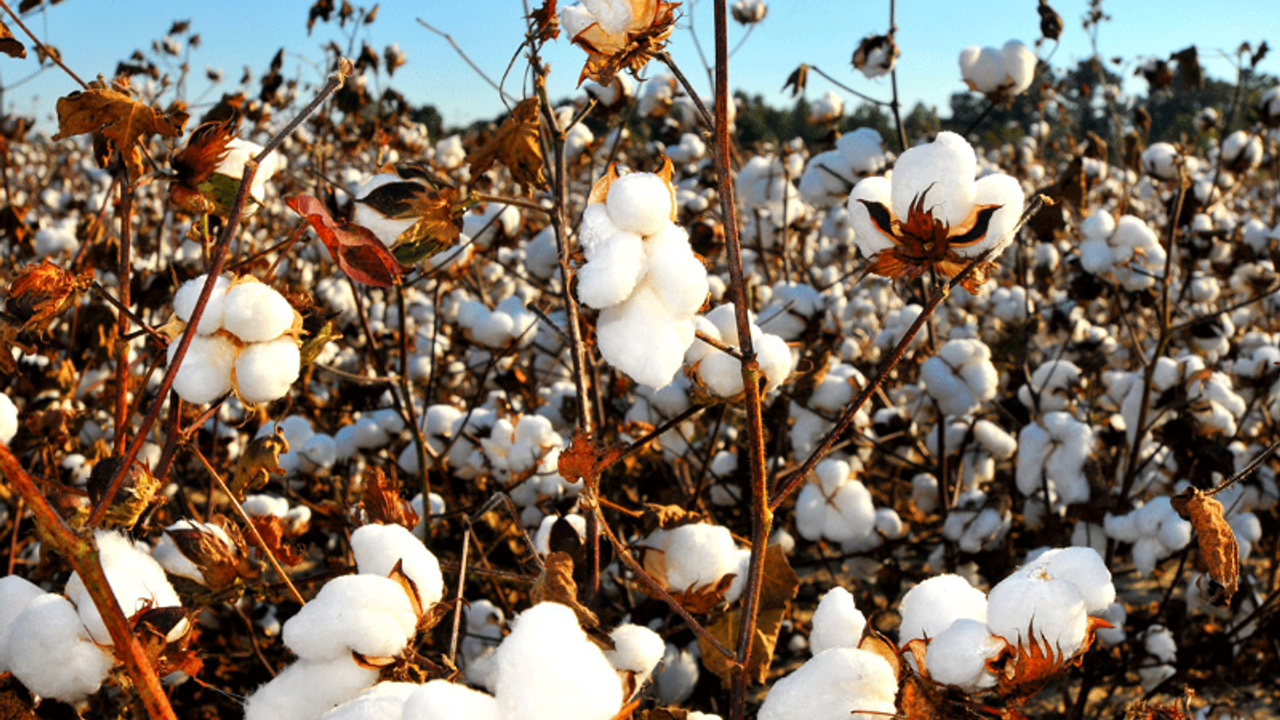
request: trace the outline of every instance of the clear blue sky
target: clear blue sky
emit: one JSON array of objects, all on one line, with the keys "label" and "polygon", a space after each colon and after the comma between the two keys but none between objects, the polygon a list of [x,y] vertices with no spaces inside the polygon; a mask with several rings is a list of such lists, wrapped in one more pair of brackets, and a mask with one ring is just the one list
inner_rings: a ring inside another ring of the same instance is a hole
[{"label": "clear blue sky", "polygon": [[[285,76],[316,80],[324,46],[332,40],[346,48],[351,29],[320,23],[309,37],[305,26],[310,0],[220,0],[216,2],[69,0],[24,18],[35,33],[61,50],[66,63],[85,79],[114,72],[117,62],[163,36],[175,19],[190,19],[202,42],[190,57],[192,77],[186,97],[193,101],[206,91],[205,67],[222,68],[226,79],[203,97],[209,101],[234,88],[248,64],[257,79],[281,45],[286,48]],[[378,50],[395,41],[408,57],[390,83],[415,103],[434,103],[449,125],[497,116],[502,108],[495,91],[478,78],[444,40],[416,23],[418,17],[447,33],[496,81],[522,41],[524,5],[518,0],[383,0],[376,21],[355,31],[356,47],[366,40]],[[888,0],[770,0],[768,15],[730,62],[731,86],[761,95],[773,105],[790,105],[789,95],[779,91],[789,73],[802,62],[814,64],[868,95],[888,99],[889,80],[866,81],[848,62],[861,37],[888,29]],[[1099,30],[1099,49],[1104,57],[1121,56],[1130,61],[1123,74],[1132,75],[1132,63],[1147,56],[1163,57],[1194,43],[1210,76],[1224,78],[1235,76],[1228,55],[1246,40],[1255,46],[1263,39],[1280,48],[1280,9],[1275,0],[1237,0],[1207,4],[1200,0],[1109,0],[1103,9],[1113,17]],[[963,90],[956,57],[965,45],[1000,45],[1014,37],[1030,44],[1039,36],[1036,0],[899,0],[900,90],[907,107],[919,100],[946,113],[949,94]],[[56,68],[13,88],[37,68],[31,53],[26,61],[0,57],[5,110],[36,116],[47,129],[55,99],[76,87]],[[706,77],[688,29],[691,22],[708,56],[713,52],[712,1],[698,0],[682,7],[683,17],[670,45],[677,62],[696,83]],[[1054,0],[1065,25],[1062,42],[1050,60],[1055,67],[1070,66],[1093,53],[1081,24],[1087,0]],[[584,55],[563,37],[547,47],[545,58],[552,68],[549,88],[553,99],[572,94]],[[521,58],[505,87],[514,95],[522,94]],[[1264,59],[1259,69],[1280,76],[1280,49]],[[814,77],[807,96],[815,98],[830,86]],[[736,43],[745,31],[731,21],[730,42]],[[1129,80],[1131,90],[1146,90],[1142,80]]]}]

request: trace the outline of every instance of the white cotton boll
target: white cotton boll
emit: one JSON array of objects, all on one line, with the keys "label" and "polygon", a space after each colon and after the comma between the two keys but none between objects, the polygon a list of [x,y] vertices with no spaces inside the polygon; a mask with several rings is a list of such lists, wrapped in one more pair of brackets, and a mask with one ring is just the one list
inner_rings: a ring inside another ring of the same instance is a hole
[{"label": "white cotton boll", "polygon": [[246,402],[253,403],[271,402],[285,396],[300,374],[301,362],[299,347],[296,340],[288,335],[269,342],[254,343],[242,348],[235,362],[236,393]]},{"label": "white cotton boll", "polygon": [[856,609],[853,595],[841,587],[835,587],[826,593],[820,601],[812,617],[812,627],[809,638],[811,652],[815,656],[830,648],[857,648],[867,622],[863,613]]},{"label": "white cotton boll", "polygon": [[[94,534],[103,571],[123,612],[129,617],[146,608],[179,607],[181,602],[160,565],[141,544],[136,544],[120,532],[100,531]],[[83,623],[95,641],[102,645],[111,645],[113,641],[79,573],[73,573],[65,588],[66,595],[75,604]],[[184,621],[172,631],[169,640],[175,639],[186,632],[187,625]]]},{"label": "white cotton boll", "polygon": [[395,219],[388,217],[364,202],[359,201],[367,198],[372,191],[389,184],[405,182],[399,175],[392,173],[376,174],[368,181],[359,187],[353,194],[359,200],[353,204],[354,210],[351,222],[369,230],[388,247],[394,244],[401,234],[416,223],[416,218]]},{"label": "white cotton boll", "polygon": [[316,720],[324,713],[373,685],[378,679],[378,669],[359,667],[349,653],[329,660],[300,660],[287,667],[271,681],[261,686],[246,698],[244,720]]},{"label": "white cotton boll", "polygon": [[1025,197],[1020,184],[1017,179],[1005,174],[994,174],[978,179],[974,185],[974,202],[977,206],[998,205],[999,207],[989,219],[987,232],[983,239],[967,247],[956,249],[962,257],[976,257],[990,248],[996,248],[996,256],[1015,239],[1013,230],[1021,216]]},{"label": "white cotton boll", "polygon": [[895,165],[891,194],[893,215],[901,220],[907,218],[912,204],[927,190],[924,204],[934,218],[950,225],[959,225],[971,212],[975,199],[975,175],[978,161],[971,145],[956,133],[944,131],[931,143],[910,148],[902,154]]},{"label": "white cotton boll", "polygon": [[9,444],[17,433],[19,414],[18,409],[7,394],[0,393],[0,443]]},{"label": "white cotton boll", "polygon": [[781,337],[771,334],[763,334],[758,338],[753,339],[754,344],[760,369],[768,380],[763,392],[768,393],[778,389],[788,378],[794,366],[792,353],[786,342]]},{"label": "white cotton boll", "polygon": [[[654,678],[659,703],[664,706],[680,705],[692,695],[700,674],[698,657],[688,649],[667,642],[664,654]],[[695,651],[698,645],[694,642],[690,645]]]},{"label": "white cotton boll", "polygon": [[979,621],[987,621],[987,596],[962,577],[954,574],[944,574],[928,578],[912,588],[904,597],[899,610],[902,620],[899,630],[899,647],[913,639],[937,636],[959,618],[967,618]]},{"label": "white cotton boll", "polygon": [[562,516],[550,515],[543,517],[534,536],[534,545],[537,552],[543,555],[549,554],[551,550],[549,546],[552,528],[558,520],[563,518],[577,533],[580,538],[585,539],[587,522],[584,516],[577,514],[571,514]]},{"label": "white cotton boll", "polygon": [[694,254],[690,246],[688,233],[682,228],[669,223],[645,242],[648,272],[642,283],[653,289],[671,314],[677,317],[691,316],[701,308],[705,301],[710,289],[706,268]]},{"label": "white cotton boll", "polygon": [[[265,149],[258,144],[238,138],[230,139],[226,146],[227,151],[214,172],[238,180],[242,179],[245,164]],[[251,197],[260,204],[264,203],[266,182],[286,166],[286,160],[282,152],[273,152],[261,162],[252,182],[250,190]]]},{"label": "white cotton boll", "polygon": [[493,696],[465,686],[441,680],[433,680],[421,686],[403,704],[403,720],[500,720],[499,706]]},{"label": "white cotton boll", "polygon": [[1153,624],[1145,632],[1143,638],[1144,649],[1150,658],[1140,664],[1137,670],[1144,690],[1150,691],[1176,673],[1177,645],[1172,633],[1168,628],[1158,624]]},{"label": "white cotton boll", "polygon": [[[219,276],[216,280],[196,330],[197,334],[206,335],[215,332],[223,326],[223,303],[230,281],[226,276]],[[206,273],[184,283],[175,293],[173,303],[175,315],[184,322],[188,323],[207,278]]]},{"label": "white cotton boll", "polygon": [[668,589],[681,592],[716,584],[724,576],[735,571],[737,567],[736,545],[727,527],[702,523],[681,526],[670,531],[664,542],[666,578]]},{"label": "white cotton boll", "polygon": [[1080,222],[1080,232],[1085,238],[1094,239],[1107,239],[1115,230],[1116,222],[1112,214],[1104,210],[1097,210]]},{"label": "white cotton boll", "polygon": [[390,657],[398,655],[414,635],[418,619],[402,586],[388,577],[366,574],[336,577],[325,584],[317,595],[283,626],[284,644],[302,659],[327,660],[347,656],[353,650],[365,656]]},{"label": "white cotton boll", "polygon": [[1179,156],[1177,149],[1171,144],[1166,142],[1157,142],[1148,146],[1141,154],[1141,160],[1143,171],[1148,174],[1160,179],[1169,180],[1175,179],[1178,175],[1177,161]]},{"label": "white cotton boll", "polygon": [[928,643],[925,659],[925,666],[929,672],[930,679],[936,682],[957,687],[967,692],[973,693],[993,687],[998,679],[986,666],[987,661],[995,658],[1007,646],[1004,641],[991,633],[986,624],[977,620],[961,618]]},{"label": "white cotton boll", "polygon": [[645,236],[653,235],[669,225],[673,208],[674,198],[669,184],[655,174],[639,172],[622,176],[613,181],[609,188],[606,203],[610,218],[619,228]]},{"label": "white cotton boll", "polygon": [[988,595],[987,622],[991,632],[1004,638],[1011,644],[1044,643],[1055,652],[1070,657],[1082,647],[1087,631],[1087,617],[1085,600],[1077,586],[1069,581],[1055,579],[1034,571],[1028,574],[1021,569],[996,585]]},{"label": "white cotton boll", "polygon": [[443,578],[437,558],[425,545],[406,528],[400,525],[369,524],[356,529],[351,536],[351,547],[360,573],[388,577],[398,562],[403,571],[415,584],[423,610],[428,609],[443,597]]},{"label": "white cotton boll", "polygon": [[316,433],[303,444],[299,451],[307,460],[322,468],[331,468],[337,460],[337,447],[334,437],[324,433]]},{"label": "white cotton boll", "polygon": [[597,344],[605,360],[640,384],[660,388],[670,383],[681,366],[685,352],[694,339],[693,321],[674,319],[655,291],[647,285],[641,285],[625,303],[602,310],[597,323]]},{"label": "white cotton boll", "polygon": [[319,720],[400,720],[404,717],[403,709],[407,700],[420,686],[414,683],[400,682],[382,682],[366,690],[322,715]]},{"label": "white cotton boll", "polygon": [[577,272],[577,296],[581,302],[591,307],[601,309],[620,303],[630,296],[647,267],[644,245],[640,235],[628,232],[619,232],[593,245],[588,261]]},{"label": "white cotton boll", "polygon": [[1239,557],[1241,561],[1247,560],[1251,554],[1252,548],[1262,538],[1262,527],[1259,519],[1253,512],[1231,514],[1228,523],[1237,539]]},{"label": "white cotton boll", "polygon": [[242,505],[243,509],[252,517],[259,517],[274,516],[283,518],[289,511],[288,500],[282,497],[264,494],[248,495]]},{"label": "white cotton boll", "polygon": [[875,720],[896,713],[897,680],[887,661],[878,655],[858,649],[835,648],[815,656],[794,672],[776,682],[767,695],[758,715],[759,720]]},{"label": "white cotton boll", "polygon": [[927,515],[937,509],[939,498],[938,482],[934,476],[926,473],[922,473],[912,477],[912,501],[920,512]]},{"label": "white cotton boll", "polygon": [[206,584],[203,574],[192,561],[182,554],[170,535],[168,531],[187,530],[194,530],[215,541],[221,543],[229,550],[234,547],[230,538],[222,527],[214,523],[202,523],[184,519],[165,528],[165,533],[160,540],[151,551],[153,557],[167,573],[192,580],[202,585]]},{"label": "white cotton boll", "polygon": [[639,19],[634,17],[634,11],[631,3],[618,0],[582,0],[581,4],[595,19],[602,30],[611,35],[619,34],[629,29]]},{"label": "white cotton boll", "polygon": [[1012,82],[1011,93],[1015,95],[1020,94],[1029,88],[1034,78],[1037,61],[1036,55],[1026,45],[1019,41],[1011,40],[1001,48],[1001,54],[1008,80]]},{"label": "white cotton boll", "polygon": [[0,578],[0,675],[11,670],[9,660],[9,639],[14,619],[22,613],[33,600],[47,594],[46,592],[34,584],[16,575],[11,575]]},{"label": "white cotton boll", "polygon": [[646,627],[630,624],[622,624],[608,634],[614,645],[614,649],[605,651],[606,658],[616,670],[636,673],[643,682],[655,669],[665,653],[666,645],[660,635]]},{"label": "white cotton boll", "polygon": [[881,251],[896,246],[894,240],[880,231],[871,218],[868,208],[864,203],[878,203],[886,207],[891,207],[893,183],[887,178],[880,176],[872,176],[863,179],[855,186],[849,196],[847,205],[850,222],[854,230],[854,240],[861,254],[868,260]]},{"label": "white cotton boll", "polygon": [[1090,613],[1098,613],[1115,601],[1116,592],[1111,578],[1111,574],[1100,554],[1090,547],[1069,547],[1048,550],[1026,565],[1026,569],[1046,573],[1051,579],[1068,581],[1076,586],[1085,601],[1085,610]]},{"label": "white cotton boll", "polygon": [[109,650],[101,648],[92,641],[76,609],[68,599],[56,594],[43,594],[30,600],[23,611],[10,622],[7,660],[11,671],[33,694],[70,703],[77,703],[98,689],[115,663]]},{"label": "white cotton boll", "polygon": [[618,234],[627,232],[616,225],[610,216],[605,203],[592,203],[584,209],[578,232],[578,242],[588,260],[593,257],[599,246]]},{"label": "white cotton boll", "polygon": [[[184,401],[198,405],[209,403],[232,390],[232,372],[236,357],[236,349],[233,343],[225,337],[216,334],[205,336],[197,335],[192,339],[172,387]],[[170,343],[167,353],[168,362],[172,363],[180,341],[176,340]]]},{"label": "white cotton boll", "polygon": [[503,720],[609,720],[619,711],[623,700],[621,683],[615,671],[598,646],[589,640],[579,625],[574,611],[566,606],[551,602],[544,602],[527,609],[515,619],[511,633],[501,644],[494,655],[497,668],[495,695]]},{"label": "white cotton boll", "polygon": [[379,425],[375,419],[367,417],[361,417],[352,424],[353,440],[356,448],[362,450],[371,450],[381,448],[390,442],[390,437]]}]

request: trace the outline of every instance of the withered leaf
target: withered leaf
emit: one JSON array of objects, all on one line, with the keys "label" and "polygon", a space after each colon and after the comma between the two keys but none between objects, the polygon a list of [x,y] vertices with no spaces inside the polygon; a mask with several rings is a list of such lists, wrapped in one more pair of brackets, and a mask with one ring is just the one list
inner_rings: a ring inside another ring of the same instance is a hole
[{"label": "withered leaf", "polygon": [[544,0],[543,4],[527,16],[531,21],[532,28],[529,34],[530,39],[543,43],[556,39],[560,34],[559,17],[557,10],[557,0]]},{"label": "withered leaf", "polygon": [[530,97],[519,102],[489,142],[468,155],[467,160],[471,168],[472,177],[477,177],[489,169],[496,160],[509,168],[514,180],[524,188],[546,188],[546,179],[543,172],[543,159],[540,147],[540,124],[538,118],[538,98]]},{"label": "withered leaf", "polygon": [[[14,37],[8,26],[4,23],[0,21],[0,51],[12,58],[26,59],[26,50],[24,45]],[[551,0],[553,7],[555,0]]]},{"label": "withered leaf", "polygon": [[576,583],[573,578],[574,563],[570,555],[563,552],[551,552],[545,559],[543,571],[530,589],[531,601],[535,604],[542,602],[555,602],[573,609],[581,626],[585,629],[596,628],[600,622],[592,611],[577,600],[578,591]]},{"label": "withered leaf", "polygon": [[342,338],[342,334],[335,331],[334,325],[332,321],[324,323],[320,330],[303,341],[300,350],[300,364],[304,367],[314,362],[327,344]]},{"label": "withered leaf", "polygon": [[46,259],[37,265],[29,265],[20,270],[10,286],[5,308],[8,313],[22,323],[21,330],[28,332],[45,330],[61,314],[76,303],[80,294],[93,283],[94,271],[90,269],[78,275],[73,274]]},{"label": "withered leaf", "polygon": [[80,134],[91,134],[110,142],[129,166],[130,176],[136,180],[143,172],[140,154],[135,146],[138,141],[154,133],[166,137],[180,137],[188,117],[185,112],[166,113],[135,100],[128,92],[128,86],[126,82],[108,88],[102,80],[91,82],[88,89],[74,92],[57,100],[56,107],[60,131],[51,138],[56,141]]},{"label": "withered leaf", "polygon": [[[131,529],[155,497],[161,485],[148,468],[137,459],[131,464],[101,521],[104,527]],[[96,507],[104,501],[113,478],[120,467],[123,457],[112,455],[96,464],[92,469],[86,488],[91,501]]]},{"label": "withered leaf", "polygon": [[1199,89],[1204,87],[1203,71],[1198,59],[1198,52],[1196,46],[1192,45],[1171,55],[1169,60],[1176,61],[1181,89],[1186,90]]},{"label": "withered leaf", "polygon": [[387,476],[380,468],[374,466],[367,469],[363,474],[362,506],[370,522],[380,524],[400,525],[411,530],[418,522],[418,516],[409,503],[400,496],[400,485],[395,479]]},{"label": "withered leaf", "polygon": [[192,528],[166,530],[166,534],[170,537],[181,554],[199,569],[204,580],[204,585],[216,592],[231,586],[240,575],[242,558],[237,548],[231,547],[210,532]]},{"label": "withered leaf", "polygon": [[274,433],[268,434],[251,441],[237,460],[235,471],[229,488],[238,501],[242,501],[247,492],[264,488],[270,479],[270,475],[283,475],[285,471],[279,464],[280,454],[289,452],[289,444],[281,428],[277,425]]},{"label": "withered leaf", "polygon": [[790,87],[792,99],[803,93],[807,84],[807,78],[809,66],[805,64],[802,64],[789,75],[781,90],[785,91]]},{"label": "withered leaf", "polygon": [[725,596],[736,578],[736,574],[731,573],[720,578],[718,582],[700,587],[685,589],[681,591],[674,591],[670,594],[689,612],[695,614],[708,614],[726,604]]},{"label": "withered leaf", "polygon": [[315,197],[302,195],[287,199],[287,204],[306,219],[321,240],[340,269],[355,281],[369,286],[386,288],[399,284],[401,276],[410,270],[400,264],[381,241],[369,230],[361,226],[334,220],[322,202]]},{"label": "withered leaf", "polygon": [[229,142],[235,137],[239,122],[239,112],[234,112],[225,118],[203,123],[193,131],[184,148],[170,159],[170,163],[178,178],[170,185],[170,196],[180,208],[195,214],[211,213],[212,198],[206,198],[200,186],[210,178],[227,154]]},{"label": "withered leaf", "polygon": [[[782,547],[774,545],[768,547],[765,555],[758,617],[748,667],[748,677],[758,685],[766,680],[781,626],[799,586],[798,577],[790,566]],[[709,633],[727,647],[736,647],[741,617],[741,607],[736,607],[715,620],[708,628]],[[699,639],[703,664],[729,686],[734,664],[733,658],[726,658],[704,640]]]},{"label": "withered leaf", "polygon": [[568,446],[560,455],[557,462],[559,474],[568,482],[577,482],[594,478],[619,459],[625,450],[625,446],[616,444],[601,448],[591,434],[578,430]]},{"label": "withered leaf", "polygon": [[646,534],[658,529],[669,530],[685,525],[698,523],[704,521],[702,514],[694,510],[687,510],[679,506],[646,503],[644,512],[641,518]]},{"label": "withered leaf", "polygon": [[453,187],[432,188],[416,182],[406,181],[389,183],[376,188],[364,197],[357,200],[390,219],[414,219],[415,223],[399,235],[391,251],[397,260],[405,265],[412,265],[451,247],[458,241],[463,223],[461,213],[456,211],[459,205],[458,191]]},{"label": "withered leaf", "polygon": [[1233,530],[1223,517],[1224,509],[1221,503],[1197,489],[1190,487],[1170,499],[1171,505],[1180,517],[1191,522],[1196,532],[1199,551],[1197,565],[1210,578],[1209,599],[1214,605],[1227,606],[1238,589],[1239,569],[1239,549]]},{"label": "withered leaf", "polygon": [[274,515],[254,516],[249,519],[262,538],[268,551],[278,559],[283,565],[294,566],[300,563],[303,559],[296,549],[284,543],[284,531],[280,517]]}]

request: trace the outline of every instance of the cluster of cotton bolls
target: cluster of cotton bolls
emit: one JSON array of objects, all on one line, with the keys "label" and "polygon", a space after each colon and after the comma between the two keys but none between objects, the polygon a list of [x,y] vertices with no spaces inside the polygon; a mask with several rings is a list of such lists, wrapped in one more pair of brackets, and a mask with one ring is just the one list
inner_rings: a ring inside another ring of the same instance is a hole
[{"label": "cluster of cotton bolls", "polygon": [[877,547],[885,538],[895,540],[905,536],[906,529],[898,514],[891,508],[876,508],[869,491],[856,477],[862,470],[861,462],[855,458],[848,461],[832,459],[823,460],[814,469],[814,479],[802,488],[796,501],[796,529],[803,538],[812,541],[824,540],[839,543],[846,552],[861,552]]},{"label": "cluster of cotton bolls", "polygon": [[[301,362],[297,314],[286,298],[273,288],[247,275],[233,281],[222,275],[216,279],[173,385],[175,392],[186,401],[196,404],[208,403],[232,391],[246,403],[270,402],[285,396],[299,375]],[[188,323],[208,278],[203,275],[183,283],[174,297],[174,311],[181,323]],[[179,342],[175,339],[169,346],[169,362],[173,361]]]},{"label": "cluster of cotton bolls", "polygon": [[1107,210],[1100,210],[1093,213],[1079,225],[1083,238],[1080,245],[1080,260],[1082,268],[1092,274],[1109,278],[1128,291],[1142,291],[1155,285],[1164,271],[1166,254],[1156,235],[1144,221],[1132,215],[1123,215],[1117,222]]},{"label": "cluster of cotton bolls", "polygon": [[1038,59],[1033,51],[1020,41],[1011,40],[1000,48],[970,46],[962,50],[959,61],[963,79],[972,90],[989,95],[1004,94],[1010,96],[1019,95],[1028,89],[1034,79]]},{"label": "cluster of cotton bolls", "polygon": [[815,206],[826,207],[845,203],[852,188],[862,178],[882,171],[893,156],[885,150],[883,140],[875,129],[863,127],[842,135],[836,140],[835,148],[813,155],[806,164],[800,179],[798,189],[803,200]]},{"label": "cluster of cotton bolls", "polygon": [[705,301],[709,290],[706,270],[689,245],[688,233],[675,224],[674,191],[669,181],[654,173],[632,173],[603,179],[592,194],[595,201],[587,206],[577,237],[586,261],[577,271],[577,298],[586,305],[602,310],[597,322],[597,344],[604,359],[639,383],[658,388],[671,383],[694,339],[694,315]]},{"label": "cluster of cotton bolls", "polygon": [[[0,579],[0,672],[10,672],[35,694],[71,703],[79,702],[99,689],[116,663],[112,651],[113,640],[80,575],[73,573],[61,594],[48,592],[14,574]],[[104,574],[118,604],[130,616],[154,608],[176,608],[182,605],[163,568],[145,547],[114,531],[99,531],[94,537]],[[177,641],[191,629],[184,618],[165,630],[164,642]]]},{"label": "cluster of cotton bolls", "polygon": [[[695,319],[697,331],[710,340],[696,339],[685,354],[685,364],[698,386],[714,397],[728,399],[739,397],[743,392],[743,379],[741,371],[741,360],[730,352],[740,347],[734,305],[726,303]],[[753,321],[750,326],[752,344],[760,370],[767,381],[763,389],[766,393],[777,390],[788,378],[794,365],[792,353],[786,342],[777,335],[763,332]]]}]

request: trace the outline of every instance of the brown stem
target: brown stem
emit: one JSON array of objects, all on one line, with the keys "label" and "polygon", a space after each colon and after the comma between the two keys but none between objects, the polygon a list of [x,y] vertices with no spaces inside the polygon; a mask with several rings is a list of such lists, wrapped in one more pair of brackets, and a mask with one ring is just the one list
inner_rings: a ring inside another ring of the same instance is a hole
[{"label": "brown stem", "polygon": [[5,444],[0,443],[0,472],[8,483],[17,489],[33,514],[42,539],[54,550],[64,556],[83,581],[112,639],[114,655],[121,661],[140,696],[151,720],[177,720],[153,667],[122,609],[102,568],[96,544],[92,536],[82,537],[69,527],[48,502]]},{"label": "brown stem", "polygon": [[97,527],[121,487],[127,470],[132,464],[158,418],[188,349],[217,279],[223,268],[259,165],[296,127],[334,92],[342,86],[353,70],[352,62],[343,58],[340,62],[338,71],[332,75],[316,97],[277,135],[271,139],[257,156],[246,162],[238,191],[222,234],[216,246],[207,271],[208,276],[172,359],[156,393],[156,399],[125,453],[124,457],[100,503],[93,511],[88,522],[89,527]]},{"label": "brown stem", "polygon": [[[116,338],[114,343],[116,392],[114,454],[119,455],[124,452],[127,434],[129,395],[129,343],[126,337],[129,330],[129,315],[121,311],[117,318]],[[132,221],[134,194],[133,184],[128,177],[128,169],[122,165],[125,180],[119,184],[121,200],[118,263],[119,306],[127,309],[130,304],[132,273]]]}]

